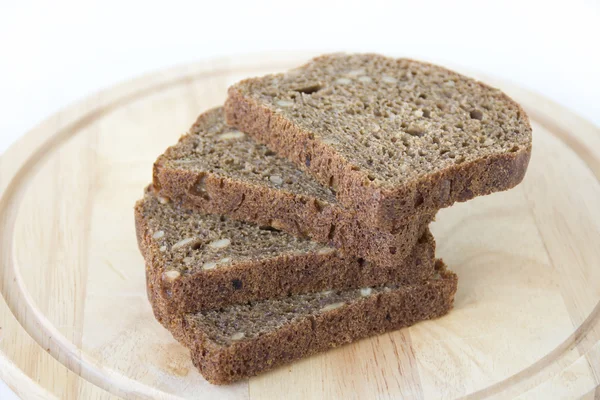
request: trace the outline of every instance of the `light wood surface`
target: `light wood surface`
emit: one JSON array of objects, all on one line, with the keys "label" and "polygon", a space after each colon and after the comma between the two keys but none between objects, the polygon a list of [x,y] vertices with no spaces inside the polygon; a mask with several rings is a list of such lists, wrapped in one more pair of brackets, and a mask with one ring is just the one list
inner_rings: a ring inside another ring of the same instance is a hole
[{"label": "light wood surface", "polygon": [[201,111],[223,102],[228,85],[244,77],[285,69],[307,58],[296,54],[255,56],[218,60],[153,74],[97,94],[50,118],[23,138],[0,158],[0,377],[23,398],[207,398],[277,399],[284,398],[429,398],[532,398],[597,396],[600,379],[600,129],[542,97],[504,83],[486,79],[515,97],[527,110],[534,126],[534,150],[527,176],[519,187],[442,210],[432,228],[438,243],[438,253],[460,277],[454,310],[447,317],[329,351],[231,386],[210,386],[193,367],[187,352],[154,320],[145,293],[144,266],[135,241],[132,207],[151,177],[151,162],[168,146],[174,143]]}]

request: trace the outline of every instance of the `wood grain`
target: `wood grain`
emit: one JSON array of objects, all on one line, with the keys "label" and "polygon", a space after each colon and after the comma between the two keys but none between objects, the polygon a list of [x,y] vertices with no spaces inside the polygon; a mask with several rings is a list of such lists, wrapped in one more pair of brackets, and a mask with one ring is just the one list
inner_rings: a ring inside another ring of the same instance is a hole
[{"label": "wood grain", "polygon": [[493,82],[513,95],[528,110],[534,126],[534,152],[525,182],[514,190],[477,199],[442,211],[432,227],[438,242],[438,253],[460,276],[455,310],[446,317],[330,351],[231,386],[218,387],[208,384],[194,369],[188,355],[154,319],[145,296],[144,265],[136,246],[131,207],[151,177],[152,160],[181,135],[200,112],[223,101],[227,85],[241,78],[287,68],[308,57],[296,55],[257,56],[217,60],[150,75],[90,97],[42,123],[0,158],[0,291],[0,375],[22,398],[253,398],[452,398],[457,397],[544,398],[549,395],[593,396],[600,381],[600,268],[600,130],[568,111],[539,96],[501,82]]}]

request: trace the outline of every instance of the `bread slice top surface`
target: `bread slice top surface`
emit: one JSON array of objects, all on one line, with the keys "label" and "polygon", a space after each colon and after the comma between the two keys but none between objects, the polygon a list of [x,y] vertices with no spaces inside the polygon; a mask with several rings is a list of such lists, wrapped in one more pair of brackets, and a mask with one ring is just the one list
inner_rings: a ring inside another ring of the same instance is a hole
[{"label": "bread slice top surface", "polygon": [[163,259],[163,267],[166,272],[174,271],[183,276],[205,270],[211,270],[264,259],[312,253],[325,254],[334,252],[333,248],[279,231],[269,227],[263,227],[230,219],[216,215],[208,215],[193,211],[158,197],[149,187],[143,199],[136,204],[137,211],[145,219]]},{"label": "bread slice top surface", "polygon": [[397,187],[408,181],[415,180],[460,164],[500,154],[515,152],[531,147],[531,127],[525,113],[519,105],[499,90],[439,66],[408,59],[396,59],[374,54],[330,54],[315,58],[303,66],[284,73],[244,80],[232,86],[229,90],[250,98],[301,129],[310,133],[313,138],[342,156],[356,170],[362,170],[372,185],[380,187]]},{"label": "bread slice top surface", "polygon": [[457,278],[455,274],[449,270],[441,260],[436,260],[436,274],[428,280],[420,284],[410,285],[402,285],[390,284],[381,286],[339,291],[331,290],[315,293],[295,295],[277,299],[271,299],[230,306],[217,310],[206,311],[193,314],[187,314],[185,318],[189,330],[199,332],[219,346],[227,347],[243,341],[251,340],[279,329],[288,324],[323,313],[330,312],[339,308],[351,305],[364,299],[376,296],[380,293],[404,290],[412,286],[427,285],[434,281],[446,281],[455,284]]},{"label": "bread slice top surface", "polygon": [[188,133],[181,138],[177,145],[170,147],[164,154],[163,162],[165,167],[176,169],[196,171],[201,173],[208,172],[233,179],[277,190],[282,190],[297,195],[311,196],[325,203],[338,204],[334,194],[329,188],[321,185],[312,177],[299,169],[288,160],[278,157],[275,153],[238,130],[227,126],[224,118],[223,107],[218,107],[201,114]]}]

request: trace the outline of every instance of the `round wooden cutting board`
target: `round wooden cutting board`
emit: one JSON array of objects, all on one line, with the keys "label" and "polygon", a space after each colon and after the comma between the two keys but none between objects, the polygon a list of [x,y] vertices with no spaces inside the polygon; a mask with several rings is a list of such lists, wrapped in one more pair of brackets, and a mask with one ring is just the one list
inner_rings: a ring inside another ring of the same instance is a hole
[{"label": "round wooden cutting board", "polygon": [[226,59],[183,67],[148,76],[98,94],[54,116],[24,137],[0,158],[0,377],[22,398],[252,398],[359,398],[453,398],[458,396],[516,398],[597,397],[600,372],[600,129],[542,97],[500,82],[485,80],[500,87],[524,105],[534,126],[534,151],[525,181],[513,190],[480,198],[441,211],[432,229],[438,243],[438,253],[460,277],[454,310],[448,316],[317,355],[234,385],[221,387],[208,384],[193,366],[187,353],[153,317],[145,292],[144,263],[136,245],[132,207],[150,181],[153,161],[190,126],[200,112],[224,102],[227,86],[242,78],[290,68],[308,57],[271,55]]}]

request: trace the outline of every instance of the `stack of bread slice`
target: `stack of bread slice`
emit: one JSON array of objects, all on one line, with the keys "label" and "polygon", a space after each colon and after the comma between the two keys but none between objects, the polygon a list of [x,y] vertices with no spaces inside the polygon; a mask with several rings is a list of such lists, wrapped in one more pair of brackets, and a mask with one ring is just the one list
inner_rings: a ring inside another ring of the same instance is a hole
[{"label": "stack of bread slice", "polygon": [[531,128],[526,115],[519,105],[500,91],[446,69],[425,63],[370,54],[329,54],[314,59],[302,66],[286,73],[248,79],[231,86],[225,106],[204,112],[179,142],[165,151],[154,164],[153,181],[135,208],[138,243],[146,262],[147,292],[156,317],[190,352],[194,363],[209,382],[220,384],[232,382],[326,349],[444,315],[451,309],[458,279],[435,255],[435,241],[428,228],[438,209],[479,196],[511,188],[523,179],[531,153]]}]

